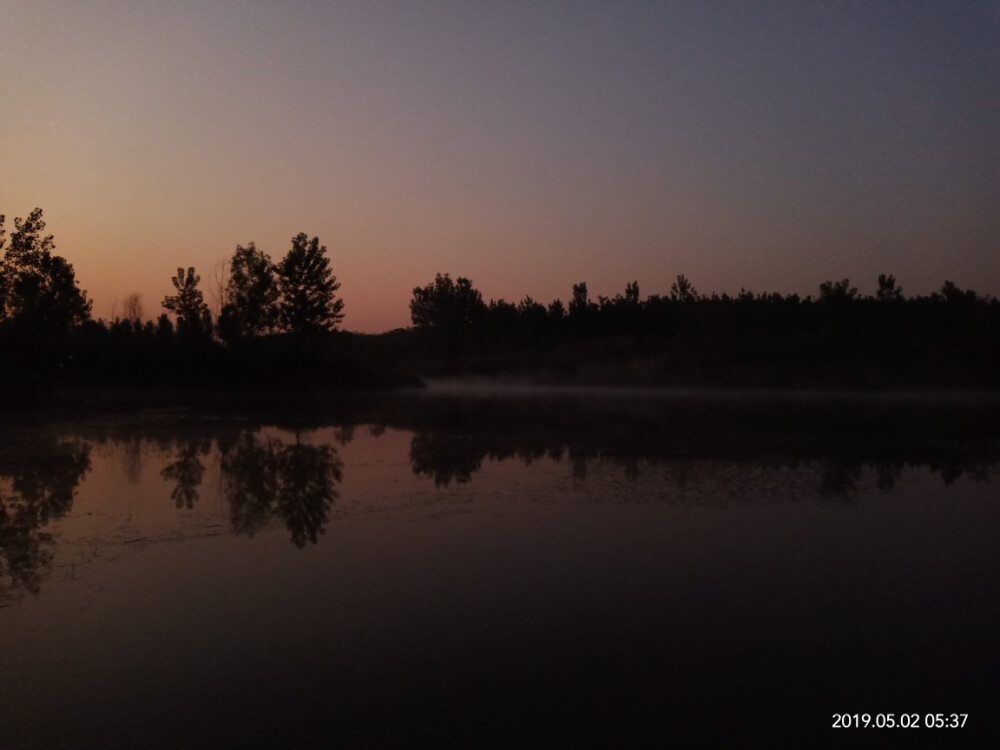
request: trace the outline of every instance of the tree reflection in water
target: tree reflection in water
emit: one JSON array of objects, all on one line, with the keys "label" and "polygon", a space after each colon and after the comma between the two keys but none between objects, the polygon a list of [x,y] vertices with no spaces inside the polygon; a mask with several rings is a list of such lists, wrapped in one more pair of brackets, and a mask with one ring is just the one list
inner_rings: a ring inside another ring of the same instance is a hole
[{"label": "tree reflection in water", "polygon": [[[827,498],[834,498],[846,501],[853,499],[858,494],[858,484],[861,479],[862,467],[859,462],[851,462],[839,459],[828,459],[823,464],[820,492],[821,496]],[[884,475],[881,479],[885,479]]]},{"label": "tree reflection in water", "polygon": [[[801,406],[802,411],[723,402],[720,406],[666,402],[647,405],[583,400],[546,406],[546,402],[501,400],[444,403],[429,398],[331,415],[297,413],[270,420],[245,416],[241,422],[223,419],[110,420],[85,429],[78,443],[10,426],[0,438],[0,606],[11,590],[37,591],[51,564],[51,539],[44,527],[71,509],[76,488],[91,468],[89,441],[114,444],[126,453],[123,474],[132,484],[140,480],[143,445],[170,450],[171,461],[159,472],[178,508],[192,509],[200,497],[213,442],[218,445],[221,489],[234,534],[249,536],[279,520],[299,548],[316,542],[328,523],[344,468],[335,445],[347,445],[360,427],[376,439],[389,428],[410,433],[410,469],[441,488],[472,481],[486,461],[561,462],[571,481],[594,483],[608,491],[583,494],[600,502],[629,501],[715,503],[810,497],[852,500],[868,497],[868,487],[892,493],[907,471],[928,469],[948,485],[960,478],[989,482],[1000,457],[993,410],[983,418],[978,408],[958,413],[951,403],[927,412],[906,405],[874,411],[864,404],[852,411],[837,403]],[[333,430],[328,444],[313,445],[300,437],[320,428]],[[265,424],[284,430],[281,439],[266,436]]]},{"label": "tree reflection in water", "polygon": [[2,602],[7,588],[21,588],[32,593],[38,593],[43,571],[50,564],[51,552],[42,545],[51,542],[51,536],[40,531],[42,524],[35,508],[18,495],[6,496],[0,494],[0,602]]},{"label": "tree reflection in water", "polygon": [[432,476],[437,487],[446,487],[453,481],[460,484],[468,482],[479,469],[488,451],[476,443],[469,435],[454,435],[442,432],[421,432],[415,434],[411,440],[410,459],[414,474]]},{"label": "tree reflection in water", "polygon": [[874,467],[877,479],[877,485],[880,491],[885,492],[891,492],[902,476],[904,466],[902,462],[883,462],[874,462]]},{"label": "tree reflection in water", "polygon": [[342,480],[342,465],[331,445],[305,445],[298,443],[281,448],[277,455],[277,492],[275,511],[283,520],[291,533],[291,540],[301,548],[308,541],[316,543],[319,534],[324,532],[333,501],[337,496],[335,485]]},{"label": "tree reflection in water", "polygon": [[204,476],[205,468],[199,457],[209,454],[210,444],[209,440],[190,440],[179,447],[177,459],[162,470],[161,475],[164,480],[177,482],[171,493],[177,508],[193,509],[195,501],[199,498],[198,488]]},{"label": "tree reflection in water", "polygon": [[277,480],[276,441],[271,439],[258,440],[252,431],[243,431],[234,443],[221,445],[221,468],[223,479],[223,491],[229,504],[230,520],[234,533],[252,537],[256,531],[266,526],[272,515],[272,507],[277,494]]},{"label": "tree reflection in water", "polygon": [[[453,433],[446,431],[422,430],[414,433],[410,446],[411,469],[415,474],[433,479],[437,488],[470,482],[486,460],[500,462],[514,457],[526,466],[544,457],[555,464],[568,457],[571,478],[579,482],[587,481],[591,471],[599,465],[619,467],[626,481],[632,484],[642,482],[644,472],[658,470],[658,481],[665,481],[674,491],[661,497],[682,497],[691,489],[713,484],[710,478],[721,481],[720,469],[728,466],[738,474],[753,466],[758,471],[801,470],[812,467],[816,470],[815,490],[820,498],[851,502],[859,496],[866,470],[872,472],[875,486],[882,492],[892,492],[907,467],[927,466],[948,485],[963,475],[977,482],[989,482],[995,459],[957,453],[946,461],[928,462],[921,457],[866,460],[864,452],[848,457],[806,453],[802,455],[747,455],[739,452],[729,456],[689,452],[685,446],[645,444],[623,444],[609,447],[599,434],[581,433],[559,442],[538,444],[536,436],[522,442],[511,434],[494,435],[486,431]],[[706,475],[705,465],[713,466]]]},{"label": "tree reflection in water", "polygon": [[52,553],[47,547],[53,540],[42,529],[49,521],[61,517],[71,508],[77,487],[91,467],[89,444],[73,442],[59,442],[53,439],[39,445],[26,442],[0,452],[0,478],[9,480],[10,492],[0,492],[0,603],[9,589],[19,589],[38,594],[40,584],[51,561]]},{"label": "tree reflection in water", "polygon": [[230,519],[234,533],[251,536],[266,525],[272,517],[279,517],[291,533],[292,542],[301,548],[308,542],[316,543],[325,529],[333,502],[338,496],[336,485],[342,481],[342,463],[336,450],[330,444],[316,445],[303,444],[297,435],[295,444],[286,445],[276,438],[258,438],[253,432],[244,431],[232,442],[221,446],[222,460],[223,491],[230,506]]}]

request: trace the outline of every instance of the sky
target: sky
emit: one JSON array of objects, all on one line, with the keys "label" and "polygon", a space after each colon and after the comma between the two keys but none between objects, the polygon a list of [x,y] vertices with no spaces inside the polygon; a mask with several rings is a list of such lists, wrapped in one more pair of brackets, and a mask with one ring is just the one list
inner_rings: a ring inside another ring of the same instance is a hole
[{"label": "sky", "polygon": [[677,274],[685,274],[700,292],[772,291],[816,295],[820,282],[845,278],[870,295],[881,272],[894,274],[907,295],[931,293],[947,281],[1000,296],[1000,2],[845,1],[547,2],[508,0],[445,2],[323,2],[319,0],[0,0],[0,209],[8,223],[40,206],[59,253],[71,262],[99,317],[109,318],[128,294],[139,293],[148,318],[157,316],[178,267],[195,266],[210,304],[225,260],[250,241],[280,261],[299,232],[321,238],[340,284],[347,330],[378,332],[409,325],[411,291],[443,273],[470,278],[486,299],[569,300],[574,282],[586,281],[591,296],[623,294],[626,282],[638,280],[641,295],[666,294]]}]

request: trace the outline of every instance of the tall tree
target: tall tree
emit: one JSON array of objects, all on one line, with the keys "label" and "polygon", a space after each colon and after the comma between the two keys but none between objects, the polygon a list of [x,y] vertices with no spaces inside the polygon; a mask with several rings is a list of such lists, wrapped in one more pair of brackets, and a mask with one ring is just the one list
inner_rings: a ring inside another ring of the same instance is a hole
[{"label": "tall tree", "polygon": [[170,280],[178,293],[164,297],[162,306],[177,316],[177,330],[179,335],[190,337],[207,337],[211,331],[211,314],[198,285],[200,278],[193,267],[188,267],[186,274],[183,268],[178,268],[176,276]]},{"label": "tall tree", "polygon": [[569,315],[576,317],[581,317],[586,314],[591,306],[586,281],[573,285],[573,291],[569,306]]},{"label": "tall tree", "polygon": [[670,289],[670,297],[672,300],[687,303],[698,300],[698,292],[690,281],[684,274],[679,274]]},{"label": "tall tree", "polygon": [[634,306],[638,306],[640,302],[639,293],[639,288],[637,280],[630,283],[626,283],[626,288],[624,298],[626,304]]},{"label": "tall tree", "polygon": [[[26,332],[41,335],[58,334],[89,320],[92,303],[78,287],[73,268],[63,257],[54,254],[54,240],[51,235],[42,236],[45,226],[41,209],[37,208],[25,219],[15,218],[15,228],[0,264],[0,320],[6,318]],[[5,247],[4,217],[0,214],[0,250]]]},{"label": "tall tree", "polygon": [[224,300],[218,324],[220,336],[227,341],[269,332],[277,323],[278,285],[274,267],[268,254],[256,248],[251,241],[246,248],[238,245],[229,264],[229,278],[224,287]]},{"label": "tall tree", "polygon": [[278,327],[283,331],[291,333],[311,333],[333,330],[343,317],[343,301],[334,294],[341,287],[330,269],[325,246],[321,246],[317,237],[309,239],[304,232],[292,238],[292,247],[276,269],[279,294],[277,313]]}]

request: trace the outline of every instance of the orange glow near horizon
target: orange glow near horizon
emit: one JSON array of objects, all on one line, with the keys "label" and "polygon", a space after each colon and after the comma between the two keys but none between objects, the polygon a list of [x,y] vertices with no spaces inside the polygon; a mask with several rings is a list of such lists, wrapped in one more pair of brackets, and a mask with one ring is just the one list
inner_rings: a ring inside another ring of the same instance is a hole
[{"label": "orange glow near horizon", "polygon": [[664,294],[680,272],[704,293],[750,290],[814,295],[821,281],[846,277],[869,294],[879,273],[894,273],[908,295],[934,292],[947,279],[985,294],[999,294],[1000,168],[993,143],[1000,128],[1000,17],[977,8],[908,8],[883,24],[886,9],[709,9],[703,12],[627,3],[614,9],[583,5],[568,14],[551,7],[345,4],[332,7],[293,2],[285,8],[180,3],[161,8],[15,2],[0,32],[1,95],[11,105],[0,119],[0,210],[9,221],[41,206],[58,251],[71,262],[99,317],[109,318],[116,302],[139,292],[147,317],[158,315],[177,267],[196,267],[207,302],[215,268],[250,240],[279,261],[299,231],[321,238],[341,285],[346,329],[372,333],[408,325],[411,291],[440,273],[469,277],[486,299],[568,300],[573,284],[586,280],[591,296],[613,296],[638,279],[641,295]]}]

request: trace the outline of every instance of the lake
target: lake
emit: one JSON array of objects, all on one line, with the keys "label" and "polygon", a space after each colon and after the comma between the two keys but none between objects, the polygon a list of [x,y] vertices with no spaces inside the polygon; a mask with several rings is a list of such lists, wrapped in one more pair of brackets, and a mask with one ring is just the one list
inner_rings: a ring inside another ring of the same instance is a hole
[{"label": "lake", "polygon": [[[1000,658],[1000,503],[994,483],[1000,451],[1000,405],[995,398],[968,396],[787,395],[455,387],[383,396],[274,398],[263,405],[229,397],[146,408],[72,408],[55,414],[6,418],[0,430],[0,742],[3,748],[155,747],[402,746],[449,742],[475,746],[575,744],[629,746],[698,739],[856,743],[858,733],[904,733],[908,742],[999,738],[996,712]],[[904,729],[834,729],[835,715],[868,715],[872,722],[916,715],[921,726]],[[936,715],[967,715],[962,728],[926,728]]]}]

